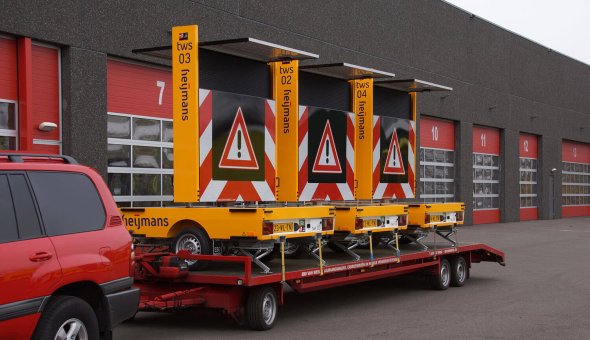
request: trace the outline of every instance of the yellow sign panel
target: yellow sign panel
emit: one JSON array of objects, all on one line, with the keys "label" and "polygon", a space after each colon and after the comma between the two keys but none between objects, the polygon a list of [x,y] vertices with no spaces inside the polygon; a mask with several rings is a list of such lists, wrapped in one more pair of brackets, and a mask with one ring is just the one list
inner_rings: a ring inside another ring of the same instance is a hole
[{"label": "yellow sign panel", "polygon": [[198,74],[198,25],[172,27],[172,34],[173,105],[174,167],[174,202],[197,202],[199,198],[199,137],[198,93],[199,89]]},{"label": "yellow sign panel", "polygon": [[271,63],[273,78],[273,97],[276,103],[276,175],[277,179],[275,189],[275,194],[277,201],[298,201],[298,99],[298,60]]},{"label": "yellow sign panel", "polygon": [[373,195],[372,172],[373,163],[372,158],[373,150],[372,146],[373,140],[373,78],[366,78],[368,79],[351,80],[352,100],[352,110],[355,114],[356,118],[355,127],[355,199],[372,199]]}]

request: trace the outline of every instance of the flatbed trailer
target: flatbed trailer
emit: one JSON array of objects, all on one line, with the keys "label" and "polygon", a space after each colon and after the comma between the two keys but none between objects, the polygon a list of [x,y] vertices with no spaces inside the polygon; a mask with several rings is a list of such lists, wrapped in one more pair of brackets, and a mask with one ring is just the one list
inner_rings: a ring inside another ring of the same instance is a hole
[{"label": "flatbed trailer", "polygon": [[[285,284],[291,286],[296,292],[303,293],[394,276],[410,274],[422,274],[430,277],[433,289],[444,290],[451,286],[462,286],[469,277],[472,264],[482,262],[496,262],[505,266],[505,254],[501,251],[482,243],[465,243],[454,246],[432,243],[426,251],[417,244],[401,245],[399,256],[388,248],[379,248],[372,250],[359,250],[360,261],[352,261],[345,254],[326,250],[323,255],[326,265],[312,258],[288,260],[277,258],[267,263],[272,273],[261,273],[248,256],[191,255],[186,251],[175,254],[165,252],[136,250],[135,269],[135,284],[141,289],[140,311],[167,311],[199,307],[220,309],[240,323],[257,330],[264,330],[272,328],[276,320],[279,305],[283,304]],[[209,268],[201,271],[188,271],[185,260],[209,261]]]}]

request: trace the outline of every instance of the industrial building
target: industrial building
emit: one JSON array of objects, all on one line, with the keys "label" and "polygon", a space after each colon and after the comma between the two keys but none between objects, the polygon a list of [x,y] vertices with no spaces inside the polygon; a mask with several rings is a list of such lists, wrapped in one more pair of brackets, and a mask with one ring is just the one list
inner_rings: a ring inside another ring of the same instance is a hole
[{"label": "industrial building", "polygon": [[[64,153],[100,171],[120,206],[164,206],[172,203],[172,98],[170,65],[165,61],[137,53],[132,50],[169,45],[171,26],[198,24],[200,42],[250,37],[320,55],[319,59],[302,62],[303,65],[345,62],[395,74],[397,79],[419,79],[453,88],[451,92],[417,93],[416,200],[436,202],[465,201],[466,207],[465,224],[494,223],[590,215],[590,66],[553,51],[444,2],[435,0],[403,1],[272,1],[268,0],[156,1],[1,1],[0,24],[0,149],[16,149],[42,153]],[[201,56],[201,87],[219,90],[240,90],[244,94],[270,98],[268,68],[205,51]],[[316,83],[313,91],[322,91]]]}]

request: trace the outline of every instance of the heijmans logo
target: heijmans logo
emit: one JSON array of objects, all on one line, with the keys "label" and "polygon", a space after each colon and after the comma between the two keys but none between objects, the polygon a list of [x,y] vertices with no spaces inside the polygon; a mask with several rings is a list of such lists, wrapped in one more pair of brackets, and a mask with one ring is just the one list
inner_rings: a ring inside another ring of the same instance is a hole
[{"label": "heijmans logo", "polygon": [[180,41],[184,40],[188,40],[188,32],[182,32],[184,33],[179,33],[179,39]]}]

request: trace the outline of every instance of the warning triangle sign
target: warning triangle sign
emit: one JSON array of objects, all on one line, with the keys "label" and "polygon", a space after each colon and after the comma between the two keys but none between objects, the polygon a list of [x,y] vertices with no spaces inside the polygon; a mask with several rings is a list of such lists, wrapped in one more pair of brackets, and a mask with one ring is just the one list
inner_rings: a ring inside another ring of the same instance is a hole
[{"label": "warning triangle sign", "polygon": [[392,136],[385,164],[383,171],[384,174],[401,175],[405,174],[405,170],[401,156],[400,148],[396,130],[394,130],[393,136]]},{"label": "warning triangle sign", "polygon": [[248,170],[258,170],[259,166],[255,156],[254,150],[252,144],[241,108],[239,106],[235,117],[219,163],[219,168],[239,169]]},{"label": "warning triangle sign", "polygon": [[342,173],[342,170],[339,159],[336,149],[333,135],[329,119],[326,123],[316,157],[312,171],[316,173]]}]

